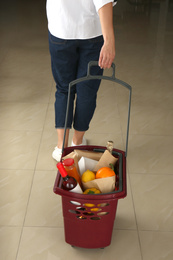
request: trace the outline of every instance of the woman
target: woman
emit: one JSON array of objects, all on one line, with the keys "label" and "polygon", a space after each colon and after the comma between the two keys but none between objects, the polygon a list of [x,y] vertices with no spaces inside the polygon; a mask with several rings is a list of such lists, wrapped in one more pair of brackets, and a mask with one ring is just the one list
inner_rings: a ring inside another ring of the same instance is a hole
[{"label": "woman", "polygon": [[[59,161],[61,157],[64,133],[64,129],[69,82],[70,82],[78,78],[86,76],[88,63],[92,60],[98,60],[98,67],[92,67],[92,73],[96,75],[100,75],[103,73],[103,69],[110,68],[115,56],[115,42],[113,24],[113,0],[47,0],[47,12],[49,35],[49,47],[51,58],[52,72],[56,83],[55,106],[55,126],[57,130],[58,142],[52,155],[55,160]],[[73,123],[74,133],[72,141],[72,145],[77,145],[86,144],[84,137],[85,132],[89,129],[89,125],[95,111],[97,92],[100,84],[100,80],[89,80],[81,83],[72,88],[71,93],[69,112],[65,143],[64,147],[68,146],[69,131]],[[75,95],[76,99],[75,110],[74,105]]]}]

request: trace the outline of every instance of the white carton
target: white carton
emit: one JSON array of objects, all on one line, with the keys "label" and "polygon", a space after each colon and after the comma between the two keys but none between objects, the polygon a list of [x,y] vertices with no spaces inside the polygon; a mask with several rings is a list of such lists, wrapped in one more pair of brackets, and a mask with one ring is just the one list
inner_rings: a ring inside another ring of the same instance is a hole
[{"label": "white carton", "polygon": [[98,163],[98,161],[84,157],[81,157],[81,158],[78,163],[80,173],[81,177],[83,173],[87,170],[89,170],[93,171],[93,170]]}]

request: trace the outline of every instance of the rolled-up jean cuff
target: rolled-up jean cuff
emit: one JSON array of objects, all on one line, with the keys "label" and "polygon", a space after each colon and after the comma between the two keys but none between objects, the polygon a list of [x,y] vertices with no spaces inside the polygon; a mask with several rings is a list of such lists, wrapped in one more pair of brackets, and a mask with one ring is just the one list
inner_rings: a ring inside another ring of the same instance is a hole
[{"label": "rolled-up jean cuff", "polygon": [[75,128],[73,129],[79,132],[84,132],[88,131],[89,128],[85,129],[79,129]]}]

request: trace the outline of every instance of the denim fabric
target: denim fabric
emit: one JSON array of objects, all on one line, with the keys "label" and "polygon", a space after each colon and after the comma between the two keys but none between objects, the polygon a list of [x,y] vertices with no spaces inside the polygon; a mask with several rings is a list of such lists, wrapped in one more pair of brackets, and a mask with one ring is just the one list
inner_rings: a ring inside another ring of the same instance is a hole
[{"label": "denim fabric", "polygon": [[[78,78],[86,76],[87,72],[87,68],[89,61],[94,60],[98,60],[101,48],[103,44],[103,37],[101,36],[95,38],[84,40],[66,40],[58,38],[49,33],[49,48],[51,56],[51,60],[52,72],[56,85],[55,102],[55,128],[64,128],[66,111],[68,91],[68,87],[70,82]],[[90,122],[93,116],[96,106],[97,91],[99,90],[100,80],[87,80],[89,81],[82,82],[72,87],[71,92],[70,100],[69,113],[68,119],[67,128],[71,128],[73,123],[74,129],[80,131],[84,131],[88,130]],[[98,75],[102,75],[103,72],[104,71],[97,66],[91,67],[91,74]],[[76,102],[74,107],[74,101]]]}]

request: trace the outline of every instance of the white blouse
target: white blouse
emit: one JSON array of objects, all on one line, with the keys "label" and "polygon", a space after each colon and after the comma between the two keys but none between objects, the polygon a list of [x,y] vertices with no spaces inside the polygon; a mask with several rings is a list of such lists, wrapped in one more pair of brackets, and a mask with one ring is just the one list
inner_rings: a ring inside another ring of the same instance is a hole
[{"label": "white blouse", "polygon": [[101,7],[110,2],[114,2],[114,0],[47,0],[46,9],[47,13],[48,25],[49,32],[56,37],[64,39],[87,39],[95,37],[102,35],[102,33],[98,11]]}]

